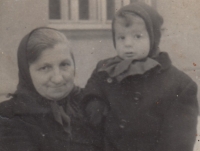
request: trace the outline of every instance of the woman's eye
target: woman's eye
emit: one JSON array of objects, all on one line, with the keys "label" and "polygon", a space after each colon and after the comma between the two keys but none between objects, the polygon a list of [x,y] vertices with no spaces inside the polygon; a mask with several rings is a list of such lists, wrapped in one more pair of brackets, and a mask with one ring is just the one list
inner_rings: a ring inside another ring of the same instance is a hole
[{"label": "woman's eye", "polygon": [[62,62],[60,66],[62,67],[66,67],[72,65],[70,63],[66,62],[63,63]]},{"label": "woman's eye", "polygon": [[51,68],[49,66],[45,66],[38,69],[41,71],[47,71]]}]

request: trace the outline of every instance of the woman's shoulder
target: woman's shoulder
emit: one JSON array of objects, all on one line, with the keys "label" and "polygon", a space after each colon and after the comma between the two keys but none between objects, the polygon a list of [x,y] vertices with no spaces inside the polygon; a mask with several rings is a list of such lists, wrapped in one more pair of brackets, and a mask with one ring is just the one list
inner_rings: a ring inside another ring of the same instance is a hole
[{"label": "woman's shoulder", "polygon": [[[0,150],[6,150],[13,151],[17,149],[20,150],[38,150],[37,146],[38,145],[34,143],[36,142],[40,143],[42,136],[39,135],[41,135],[41,131],[39,127],[34,125],[30,123],[30,117],[29,120],[25,120],[19,116],[15,116],[15,114],[13,114],[13,107],[12,107],[14,100],[12,99],[1,103],[0,106],[0,113],[1,111],[0,120],[0,139],[1,137],[0,146]],[[12,142],[14,143],[9,143]]]},{"label": "woman's shoulder", "polygon": [[6,118],[11,117],[13,116],[13,109],[16,99],[17,98],[12,97],[14,98],[12,98],[8,100],[6,100],[0,103],[0,116],[3,117],[8,117]]}]

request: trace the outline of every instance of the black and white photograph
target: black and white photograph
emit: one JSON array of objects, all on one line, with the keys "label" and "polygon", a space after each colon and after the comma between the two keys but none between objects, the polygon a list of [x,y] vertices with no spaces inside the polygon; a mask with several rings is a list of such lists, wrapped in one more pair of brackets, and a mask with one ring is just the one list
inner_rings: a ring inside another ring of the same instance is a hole
[{"label": "black and white photograph", "polygon": [[200,151],[200,115],[199,111],[200,97],[200,0],[194,0],[0,0],[0,151]]}]

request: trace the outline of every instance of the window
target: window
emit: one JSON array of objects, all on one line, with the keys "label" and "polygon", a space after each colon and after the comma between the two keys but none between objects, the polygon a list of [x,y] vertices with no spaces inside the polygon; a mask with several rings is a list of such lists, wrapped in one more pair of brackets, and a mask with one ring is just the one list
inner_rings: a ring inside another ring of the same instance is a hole
[{"label": "window", "polygon": [[60,8],[60,0],[49,0],[49,19],[61,19]]},{"label": "window", "polygon": [[76,29],[109,29],[111,28],[110,24],[114,14],[119,8],[132,2],[138,1],[142,1],[150,5],[156,6],[155,5],[155,0],[49,0],[49,26],[54,28],[61,29],[67,29],[71,30]]}]

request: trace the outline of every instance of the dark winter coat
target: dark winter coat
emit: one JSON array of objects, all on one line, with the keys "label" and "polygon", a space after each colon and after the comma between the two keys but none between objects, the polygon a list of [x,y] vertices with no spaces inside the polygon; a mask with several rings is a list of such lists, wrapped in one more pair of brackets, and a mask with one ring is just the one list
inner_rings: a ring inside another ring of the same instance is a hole
[{"label": "dark winter coat", "polygon": [[63,126],[56,121],[53,115],[49,102],[32,102],[28,100],[22,97],[28,98],[26,96],[20,97],[14,97],[13,99],[4,102],[0,104],[0,151],[99,151],[102,145],[100,145],[101,141],[100,137],[95,131],[95,130],[88,126],[87,123],[82,116],[79,109],[79,101],[77,94],[66,98],[59,103],[66,111],[69,105],[70,105],[75,113],[69,115],[71,119],[71,136],[65,132]]},{"label": "dark winter coat", "polygon": [[99,68],[101,68],[107,60],[100,61],[88,82],[85,89],[85,94],[84,101],[90,101],[94,99],[104,102],[109,105],[109,111],[106,116],[105,123],[105,135],[106,151],[192,151],[196,136],[196,129],[198,112],[197,93],[197,85],[187,75],[180,71],[172,65],[167,53],[160,53],[158,57],[155,60],[161,64],[162,69],[156,68],[149,71],[142,75],[129,76],[119,83],[115,78],[111,78],[106,72],[97,72]]}]

